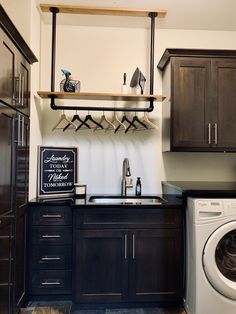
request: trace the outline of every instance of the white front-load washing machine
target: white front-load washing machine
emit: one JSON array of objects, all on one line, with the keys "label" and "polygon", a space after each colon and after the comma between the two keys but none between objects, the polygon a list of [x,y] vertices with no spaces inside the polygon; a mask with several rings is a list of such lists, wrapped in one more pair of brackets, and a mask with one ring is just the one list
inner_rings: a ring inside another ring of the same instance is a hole
[{"label": "white front-load washing machine", "polygon": [[206,199],[188,198],[186,214],[186,287],[184,306],[188,314],[236,314],[236,199]]}]

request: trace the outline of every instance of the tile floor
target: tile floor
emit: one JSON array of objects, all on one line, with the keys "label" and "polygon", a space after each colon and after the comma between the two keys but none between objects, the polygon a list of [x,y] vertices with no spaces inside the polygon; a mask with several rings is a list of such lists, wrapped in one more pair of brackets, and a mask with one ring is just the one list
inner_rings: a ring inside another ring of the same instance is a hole
[{"label": "tile floor", "polygon": [[95,310],[97,309],[89,310],[73,310],[70,303],[57,302],[56,304],[45,304],[37,302],[29,304],[27,308],[21,309],[20,314],[185,314],[185,311],[181,308],[144,308],[139,308],[119,309],[101,309]]}]

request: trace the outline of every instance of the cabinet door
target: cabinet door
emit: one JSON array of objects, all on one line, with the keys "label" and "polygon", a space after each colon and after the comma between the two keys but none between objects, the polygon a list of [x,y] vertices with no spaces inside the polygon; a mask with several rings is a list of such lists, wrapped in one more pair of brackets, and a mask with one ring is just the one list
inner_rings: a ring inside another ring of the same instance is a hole
[{"label": "cabinet door", "polygon": [[99,303],[121,302],[125,300],[127,295],[127,288],[128,284],[127,280],[128,272],[128,235],[124,231],[116,230],[78,230],[76,234],[76,260],[75,267],[76,277],[74,282],[76,286],[74,289],[76,302],[101,302]]},{"label": "cabinet door", "polygon": [[2,214],[13,210],[13,188],[12,184],[13,178],[12,168],[13,164],[13,139],[14,141],[13,134],[13,119],[12,117],[2,113],[0,113],[0,148],[1,146],[0,153],[0,174],[1,172],[0,179],[0,214]]},{"label": "cabinet door", "polygon": [[29,159],[29,126],[28,119],[22,115],[18,113],[15,122],[15,128],[16,132],[15,139],[15,154],[16,160],[15,165],[16,163],[15,170],[15,182],[16,206],[17,208],[26,204],[28,200],[28,193]]},{"label": "cabinet door", "polygon": [[27,205],[18,208],[17,209],[16,213],[15,232],[15,240],[16,238],[15,245],[15,306],[19,309],[24,302],[26,282],[26,227],[27,209]]},{"label": "cabinet door", "polygon": [[180,151],[189,150],[199,150],[199,148],[209,148],[209,126],[211,114],[210,100],[209,92],[211,87],[210,83],[211,67],[211,60],[204,58],[194,58],[185,57],[181,58],[173,58],[172,71],[171,114],[171,142],[172,150]]},{"label": "cabinet door", "polygon": [[131,297],[132,301],[147,301],[151,302],[166,301],[180,301],[182,292],[182,270],[181,265],[183,265],[182,260],[182,252],[180,238],[180,229],[154,229],[152,230],[138,230],[131,233],[132,258],[131,259],[130,286]]},{"label": "cabinet door", "polygon": [[3,31],[0,28],[0,60],[1,58],[0,67],[0,100],[6,104],[9,105],[14,105],[14,58],[15,56],[12,45],[5,35]]},{"label": "cabinet door", "polygon": [[213,146],[221,150],[236,150],[236,125],[235,121],[236,113],[236,60],[216,59],[212,61],[212,75],[214,95],[214,100],[213,104],[217,113],[213,122],[212,129],[213,127]]},{"label": "cabinet door", "polygon": [[0,314],[13,314],[13,275],[12,277],[13,269],[13,225],[14,217],[0,217]]},{"label": "cabinet door", "polygon": [[0,99],[3,103],[11,106],[25,114],[29,116],[29,102],[30,94],[29,89],[30,71],[30,67],[28,63],[19,51],[0,28],[0,58],[5,61],[0,63]]},{"label": "cabinet door", "polygon": [[29,116],[30,112],[29,108],[30,108],[29,102],[30,98],[29,85],[29,66],[27,62],[20,53],[16,53],[16,58],[17,56],[15,67],[15,76],[16,80],[15,85],[15,96],[16,102],[15,102],[17,109],[26,115]]}]

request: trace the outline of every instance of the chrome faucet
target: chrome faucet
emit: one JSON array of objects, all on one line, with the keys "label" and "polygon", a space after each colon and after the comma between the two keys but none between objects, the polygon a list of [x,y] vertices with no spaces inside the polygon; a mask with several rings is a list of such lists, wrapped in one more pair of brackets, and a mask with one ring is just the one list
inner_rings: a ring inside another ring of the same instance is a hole
[{"label": "chrome faucet", "polygon": [[133,188],[132,179],[131,177],[130,179],[131,174],[129,164],[129,162],[128,158],[125,158],[123,161],[122,175],[121,190],[121,194],[122,196],[126,196],[127,194],[127,188]]}]

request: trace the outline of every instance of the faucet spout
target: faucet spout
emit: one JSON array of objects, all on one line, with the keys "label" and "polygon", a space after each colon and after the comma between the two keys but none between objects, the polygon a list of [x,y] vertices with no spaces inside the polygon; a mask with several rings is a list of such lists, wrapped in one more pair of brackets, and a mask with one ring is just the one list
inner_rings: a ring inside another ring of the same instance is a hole
[{"label": "faucet spout", "polygon": [[131,174],[130,169],[128,157],[123,160],[122,173],[121,191],[121,195],[124,196],[128,195],[127,194],[127,188],[133,188],[132,181],[131,177],[130,179]]}]

